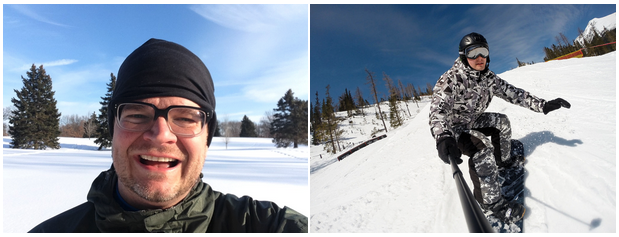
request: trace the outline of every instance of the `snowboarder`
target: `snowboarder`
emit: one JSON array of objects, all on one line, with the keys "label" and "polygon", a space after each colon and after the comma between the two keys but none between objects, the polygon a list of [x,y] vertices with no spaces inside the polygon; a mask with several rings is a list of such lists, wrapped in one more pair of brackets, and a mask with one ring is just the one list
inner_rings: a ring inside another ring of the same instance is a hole
[{"label": "snowboarder", "polygon": [[570,108],[570,104],[563,99],[559,98],[549,101],[537,97],[522,89],[512,86],[489,69],[489,47],[485,38],[480,34],[474,32],[462,37],[459,46],[459,57],[451,68],[439,78],[435,86],[430,109],[429,122],[432,134],[436,141],[439,156],[445,163],[450,164],[448,156],[452,156],[458,165],[462,163],[461,154],[469,156],[469,171],[473,184],[475,198],[482,208],[488,211],[492,211],[496,217],[507,223],[514,222],[520,219],[524,216],[525,209],[523,205],[514,201],[509,201],[501,195],[498,178],[498,167],[509,167],[517,162],[516,158],[510,157],[511,145],[511,132],[510,121],[506,115],[498,113],[488,113],[484,112],[490,104],[492,97],[496,96],[506,101],[544,114],[562,107]]}]

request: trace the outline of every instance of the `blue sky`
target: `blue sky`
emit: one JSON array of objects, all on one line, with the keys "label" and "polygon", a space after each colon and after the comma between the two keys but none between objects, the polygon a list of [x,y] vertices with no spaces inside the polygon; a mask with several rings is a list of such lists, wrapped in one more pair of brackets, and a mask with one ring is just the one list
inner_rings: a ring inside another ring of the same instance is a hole
[{"label": "blue sky", "polygon": [[126,56],[150,38],[164,39],[183,45],[200,57],[210,71],[214,82],[218,118],[240,121],[245,114],[257,124],[267,111],[273,111],[278,100],[291,88],[296,97],[307,100],[309,87],[308,52],[308,5],[3,5],[3,108],[12,105],[11,98],[15,96],[14,89],[20,89],[23,85],[21,80],[33,63],[37,65],[43,64],[46,71],[52,78],[58,108],[63,115],[86,115],[99,110],[101,98],[107,91],[106,85],[110,80],[110,73],[117,74],[120,65]]},{"label": "blue sky", "polygon": [[[310,103],[315,104],[315,93],[318,92],[321,102],[325,98],[326,86],[330,85],[330,92],[335,104],[346,88],[354,94],[356,87],[360,88],[365,99],[374,104],[370,90],[370,85],[366,84],[366,68],[374,74],[379,94],[386,95],[387,91],[383,77],[383,72],[397,83],[398,78],[405,85],[410,83],[425,90],[427,82],[434,85],[439,77],[452,66],[458,55],[458,44],[463,36],[472,32],[477,32],[485,36],[489,43],[491,60],[489,68],[498,74],[517,67],[516,58],[525,62],[543,62],[544,55],[543,48],[557,43],[554,37],[562,33],[572,40],[578,35],[578,27],[584,30],[591,19],[603,17],[616,12],[616,5],[611,5],[310,5],[310,60],[311,68]],[[518,86],[517,82],[510,82]]]}]

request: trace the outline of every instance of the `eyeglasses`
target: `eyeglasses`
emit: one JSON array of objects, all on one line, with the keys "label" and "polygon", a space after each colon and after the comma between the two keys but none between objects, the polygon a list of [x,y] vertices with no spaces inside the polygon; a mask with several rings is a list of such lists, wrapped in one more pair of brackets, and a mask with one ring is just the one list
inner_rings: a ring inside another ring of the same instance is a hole
[{"label": "eyeglasses", "polygon": [[156,119],[160,117],[164,117],[171,132],[179,136],[188,137],[192,137],[197,136],[203,132],[205,126],[212,117],[212,111],[206,109],[187,106],[170,106],[165,109],[159,109],[153,104],[138,102],[133,102],[129,103],[124,103],[116,105],[116,116],[117,124],[122,128],[129,131],[136,131],[136,132],[149,130],[153,125]]},{"label": "eyeglasses", "polygon": [[489,52],[488,48],[484,47],[471,47],[466,49],[464,54],[467,58],[472,59],[474,59],[478,57],[478,56],[482,56],[484,58],[488,58],[489,54]]}]

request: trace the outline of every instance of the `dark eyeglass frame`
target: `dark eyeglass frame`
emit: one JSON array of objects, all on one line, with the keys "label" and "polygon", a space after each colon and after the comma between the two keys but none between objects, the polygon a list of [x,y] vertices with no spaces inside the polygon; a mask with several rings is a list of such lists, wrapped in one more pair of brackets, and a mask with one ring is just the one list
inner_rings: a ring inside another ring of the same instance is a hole
[{"label": "dark eyeglass frame", "polygon": [[[114,116],[119,127],[128,131],[134,131],[138,132],[145,131],[149,130],[152,126],[148,128],[144,129],[130,129],[123,127],[120,121],[120,117],[121,109],[122,105],[135,104],[141,105],[145,105],[153,108],[154,112],[153,121],[157,120],[159,117],[163,117],[166,121],[167,125],[171,132],[178,136],[187,137],[193,137],[198,136],[204,132],[204,127],[209,123],[212,118],[213,114],[213,110],[197,107],[177,105],[170,106],[164,109],[159,109],[154,105],[149,103],[141,102],[127,102],[123,103],[115,104],[114,108],[115,114]],[[182,108],[195,109],[204,112],[204,116],[203,121],[200,132],[196,134],[181,134],[174,132],[168,120],[168,114],[170,110],[177,108]]]},{"label": "dark eyeglass frame", "polygon": [[464,54],[467,58],[472,59],[474,59],[480,56],[484,58],[488,58],[489,56],[489,50],[487,47],[481,46],[477,46],[479,47],[470,47],[465,50]]}]

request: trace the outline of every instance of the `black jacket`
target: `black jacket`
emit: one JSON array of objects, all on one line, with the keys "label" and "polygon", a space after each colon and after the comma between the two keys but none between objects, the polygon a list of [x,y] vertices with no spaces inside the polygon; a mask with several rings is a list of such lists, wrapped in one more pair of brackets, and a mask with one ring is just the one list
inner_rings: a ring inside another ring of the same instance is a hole
[{"label": "black jacket", "polygon": [[115,185],[118,180],[113,166],[111,169],[103,172],[95,179],[88,194],[86,202],[45,221],[34,228],[29,232],[52,232],[56,233],[79,232],[83,233],[92,232],[219,232],[308,232],[307,217],[287,207],[280,208],[274,202],[257,201],[247,196],[239,198],[233,195],[213,191],[209,185],[200,180],[192,189],[187,197],[178,204],[168,209],[145,210],[137,211],[125,211],[114,198]]}]

